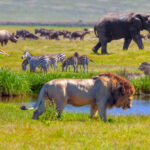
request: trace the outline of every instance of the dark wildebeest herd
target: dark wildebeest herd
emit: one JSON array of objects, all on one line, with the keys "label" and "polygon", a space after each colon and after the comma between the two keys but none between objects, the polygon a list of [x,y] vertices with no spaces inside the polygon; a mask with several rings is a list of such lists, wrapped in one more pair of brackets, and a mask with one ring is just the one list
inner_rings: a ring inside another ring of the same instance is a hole
[{"label": "dark wildebeest herd", "polygon": [[43,38],[48,39],[52,40],[50,39],[60,40],[60,38],[62,35],[63,39],[72,39],[76,40],[78,38],[81,40],[83,40],[85,35],[88,34],[90,34],[91,30],[90,32],[89,30],[85,28],[85,29],[81,31],[77,31],[73,32],[66,30],[56,30],[50,29],[52,30],[41,28],[37,28],[36,27],[35,32],[34,34],[29,32],[30,31],[24,30],[17,30],[16,32],[16,36],[17,38],[21,38],[25,39],[27,38],[31,39],[35,39],[35,40],[40,38],[41,37],[45,37]]}]

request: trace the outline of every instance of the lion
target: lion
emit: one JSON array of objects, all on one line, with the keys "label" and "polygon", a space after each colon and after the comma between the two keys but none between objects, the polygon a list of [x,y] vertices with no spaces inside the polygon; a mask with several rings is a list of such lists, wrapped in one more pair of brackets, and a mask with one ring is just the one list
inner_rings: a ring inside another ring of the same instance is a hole
[{"label": "lion", "polygon": [[36,103],[33,107],[29,108],[22,106],[21,109],[26,110],[30,110],[35,108],[38,107],[38,109],[34,111],[32,119],[38,119],[41,114],[45,111],[44,101],[44,97],[48,97],[49,100],[54,102],[56,104],[56,108],[58,112],[58,117],[61,117],[61,115],[63,111],[66,104],[70,104],[74,106],[79,106],[90,105],[90,111],[91,117],[97,116],[96,115],[98,111],[100,116],[100,117],[103,121],[107,121],[106,112],[107,108],[111,108],[115,106],[117,107],[121,107],[125,109],[131,108],[132,104],[132,99],[135,92],[135,90],[132,84],[126,79],[118,75],[111,73],[104,73],[100,74],[95,77],[88,79],[57,79],[50,81],[43,85],[40,92],[38,99]]}]

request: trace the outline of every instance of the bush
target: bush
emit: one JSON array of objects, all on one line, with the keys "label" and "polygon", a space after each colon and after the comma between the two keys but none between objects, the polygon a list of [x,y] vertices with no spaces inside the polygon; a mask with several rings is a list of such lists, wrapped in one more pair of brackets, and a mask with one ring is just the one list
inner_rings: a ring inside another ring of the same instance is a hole
[{"label": "bush", "polygon": [[49,125],[51,120],[52,121],[53,121],[57,119],[58,113],[56,109],[56,107],[55,103],[50,103],[50,102],[48,99],[45,103],[45,111],[39,118],[40,121],[47,125]]}]

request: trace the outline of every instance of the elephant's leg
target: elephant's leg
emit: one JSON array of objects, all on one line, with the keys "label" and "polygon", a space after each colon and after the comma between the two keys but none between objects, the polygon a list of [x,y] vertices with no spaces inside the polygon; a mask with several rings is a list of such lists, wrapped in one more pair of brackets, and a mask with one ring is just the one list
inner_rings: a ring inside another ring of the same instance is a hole
[{"label": "elephant's leg", "polygon": [[132,40],[131,38],[125,38],[123,48],[125,50],[127,50]]},{"label": "elephant's leg", "polygon": [[139,49],[144,49],[144,48],[140,34],[139,33],[135,35],[133,35],[133,39],[138,46]]},{"label": "elephant's leg", "polygon": [[92,51],[95,53],[97,53],[98,50],[101,46],[101,42],[100,41],[93,47]]},{"label": "elephant's leg", "polygon": [[105,43],[102,43],[101,55],[102,54],[107,54],[107,43],[103,42]]},{"label": "elephant's leg", "polygon": [[40,104],[39,105],[38,109],[35,111],[34,112],[32,118],[33,119],[38,119],[40,115],[42,115],[44,111],[45,113],[45,108],[43,100],[42,100]]},{"label": "elephant's leg", "polygon": [[90,108],[90,116],[91,118],[96,116],[98,112],[98,108],[97,105],[91,105]]}]

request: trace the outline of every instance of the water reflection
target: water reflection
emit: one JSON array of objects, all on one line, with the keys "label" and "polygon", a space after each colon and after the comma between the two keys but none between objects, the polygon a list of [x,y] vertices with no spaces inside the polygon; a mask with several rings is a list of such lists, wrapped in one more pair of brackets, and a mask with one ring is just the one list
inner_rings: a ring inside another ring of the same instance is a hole
[{"label": "water reflection", "polygon": [[[117,108],[109,109],[107,110],[108,114],[113,115],[138,115],[136,114],[141,115],[149,115],[150,113],[150,96],[143,97],[139,96],[141,97],[135,97],[132,104],[132,108],[126,110],[120,109],[122,108]],[[35,102],[33,101],[36,101],[36,97],[32,97],[26,96],[28,97],[6,97],[0,98],[0,102],[13,103],[18,103],[16,104],[20,105],[24,104],[30,106],[34,104]],[[90,111],[90,107],[88,106],[79,107],[75,107],[71,105],[68,105],[66,106],[64,111],[73,112],[80,112],[89,113]]]}]

